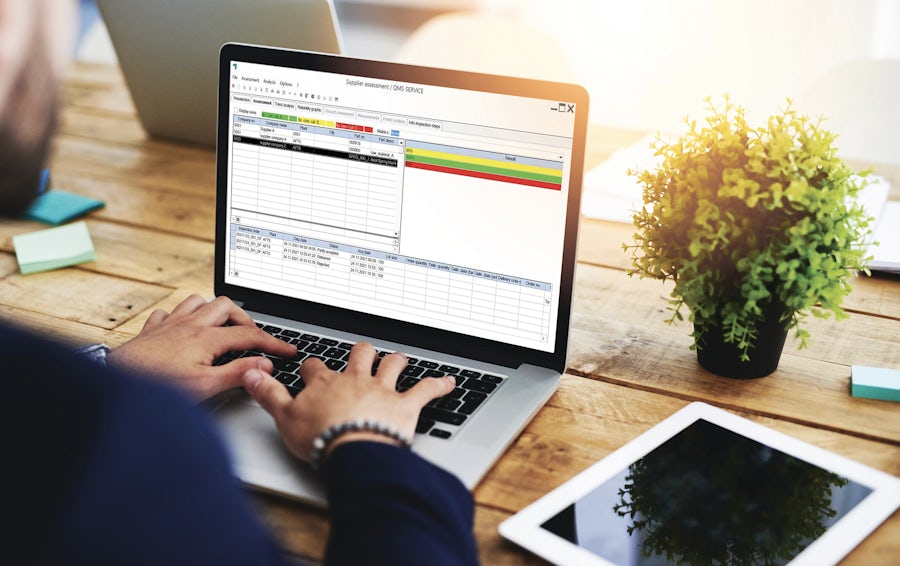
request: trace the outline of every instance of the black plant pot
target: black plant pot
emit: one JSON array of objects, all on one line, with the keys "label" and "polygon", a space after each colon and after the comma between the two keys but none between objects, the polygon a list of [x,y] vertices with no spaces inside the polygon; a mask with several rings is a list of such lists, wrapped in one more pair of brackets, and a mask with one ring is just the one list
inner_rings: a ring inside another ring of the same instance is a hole
[{"label": "black plant pot", "polygon": [[757,339],[754,346],[748,350],[749,361],[741,361],[741,352],[735,344],[725,343],[721,327],[712,327],[700,335],[697,353],[698,361],[703,368],[720,376],[739,379],[751,379],[767,376],[777,369],[787,334],[787,320],[780,320],[784,311],[781,305],[770,305],[765,312],[765,318],[757,328]]}]

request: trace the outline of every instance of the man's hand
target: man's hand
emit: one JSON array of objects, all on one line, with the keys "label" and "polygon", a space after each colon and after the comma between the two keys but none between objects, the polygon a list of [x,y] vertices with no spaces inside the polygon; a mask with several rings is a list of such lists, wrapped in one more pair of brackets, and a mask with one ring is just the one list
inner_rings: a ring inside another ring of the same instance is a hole
[{"label": "man's hand", "polygon": [[[352,348],[346,369],[342,374],[329,370],[320,359],[311,358],[304,362],[300,370],[306,387],[293,399],[283,385],[259,368],[249,369],[243,377],[244,388],[272,416],[288,449],[301,459],[308,460],[314,439],[329,426],[357,419],[369,419],[394,427],[411,439],[414,435],[419,413],[426,403],[453,390],[456,381],[451,377],[424,378],[403,394],[395,390],[398,377],[407,363],[407,357],[400,353],[389,354],[380,361],[375,377],[370,374],[377,352],[370,343],[360,342]],[[354,440],[371,440],[383,442],[393,442],[390,438],[370,432],[351,432],[338,437],[329,448]]]},{"label": "man's hand", "polygon": [[240,386],[243,374],[253,367],[271,373],[273,364],[268,358],[259,356],[239,358],[221,366],[212,366],[213,360],[230,351],[258,350],[282,357],[293,357],[296,353],[295,347],[270,335],[257,327],[249,315],[227,298],[219,297],[210,302],[195,294],[181,302],[170,314],[161,309],[153,312],[138,335],[110,353],[108,357],[108,365],[162,377],[201,401],[227,389]]}]

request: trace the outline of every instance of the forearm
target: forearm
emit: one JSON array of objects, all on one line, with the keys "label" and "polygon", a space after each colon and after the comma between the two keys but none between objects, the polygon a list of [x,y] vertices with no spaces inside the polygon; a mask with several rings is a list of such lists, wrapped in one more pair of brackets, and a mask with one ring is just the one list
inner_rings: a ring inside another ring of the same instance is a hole
[{"label": "forearm", "polygon": [[478,564],[477,551],[472,531],[473,527],[474,505],[471,495],[458,479],[408,451],[391,445],[366,442],[354,442],[338,446],[331,454],[324,469],[332,524],[326,556],[327,564],[383,563],[388,564]]}]

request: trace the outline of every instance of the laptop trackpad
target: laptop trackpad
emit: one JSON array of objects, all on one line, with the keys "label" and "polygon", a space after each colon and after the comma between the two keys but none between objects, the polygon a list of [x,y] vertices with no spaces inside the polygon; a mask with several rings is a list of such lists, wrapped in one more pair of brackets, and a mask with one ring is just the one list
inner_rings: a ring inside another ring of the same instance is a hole
[{"label": "laptop trackpad", "polygon": [[219,406],[214,412],[223,429],[233,457],[237,473],[242,481],[252,486],[324,505],[325,499],[324,489],[319,479],[309,466],[292,455],[283,444],[271,416],[254,401],[245,398],[231,400]]}]

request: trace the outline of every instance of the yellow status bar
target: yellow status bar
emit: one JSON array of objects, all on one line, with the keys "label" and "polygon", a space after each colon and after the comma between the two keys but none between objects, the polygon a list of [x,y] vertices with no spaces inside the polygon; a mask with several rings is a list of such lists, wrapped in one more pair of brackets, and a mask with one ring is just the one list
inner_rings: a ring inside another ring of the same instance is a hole
[{"label": "yellow status bar", "polygon": [[485,166],[498,167],[511,170],[534,173],[556,176],[561,176],[561,171],[557,169],[525,164],[521,164],[509,161],[484,158],[463,155],[417,148],[406,147],[406,154],[435,159],[438,159]]}]

